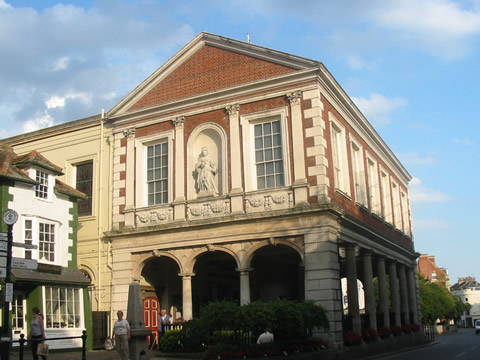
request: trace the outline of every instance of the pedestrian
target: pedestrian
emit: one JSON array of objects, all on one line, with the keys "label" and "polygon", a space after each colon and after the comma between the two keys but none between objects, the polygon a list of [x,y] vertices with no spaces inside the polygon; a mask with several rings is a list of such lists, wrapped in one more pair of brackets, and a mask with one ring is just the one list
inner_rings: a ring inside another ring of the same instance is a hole
[{"label": "pedestrian", "polygon": [[117,314],[118,319],[114,323],[114,331],[115,345],[116,349],[120,356],[120,360],[129,360],[129,347],[128,343],[130,339],[130,326],[127,320],[123,318],[123,312],[119,310]]},{"label": "pedestrian", "polygon": [[161,309],[159,320],[159,334],[162,335],[165,333],[165,325],[173,323],[171,318],[170,315],[168,315],[166,310],[165,309]]},{"label": "pedestrian", "polygon": [[[37,350],[40,343],[46,338],[45,334],[43,316],[40,312],[40,310],[37,306],[32,309],[33,317],[31,321],[30,342],[33,360],[38,360]],[[45,360],[48,358],[44,355],[40,355],[43,360]]]},{"label": "pedestrian", "polygon": [[257,340],[257,344],[270,343],[274,342],[274,335],[267,330],[269,329],[267,329],[263,332],[265,333],[260,334]]}]

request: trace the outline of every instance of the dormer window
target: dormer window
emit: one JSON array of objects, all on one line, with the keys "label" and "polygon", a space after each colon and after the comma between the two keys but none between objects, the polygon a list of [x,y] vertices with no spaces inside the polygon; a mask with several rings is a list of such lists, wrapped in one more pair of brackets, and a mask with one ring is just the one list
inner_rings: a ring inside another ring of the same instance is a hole
[{"label": "dormer window", "polygon": [[36,170],[36,179],[35,179],[38,183],[35,187],[35,195],[37,198],[44,199],[48,199],[48,174],[40,170]]}]

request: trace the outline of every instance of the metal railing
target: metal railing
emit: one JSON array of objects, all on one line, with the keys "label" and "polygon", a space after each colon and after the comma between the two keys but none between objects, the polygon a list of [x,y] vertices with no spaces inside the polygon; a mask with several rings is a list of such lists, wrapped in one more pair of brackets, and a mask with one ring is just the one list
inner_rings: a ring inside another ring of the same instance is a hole
[{"label": "metal railing", "polygon": [[[48,341],[48,342],[57,340],[76,339],[82,338],[82,355],[81,360],[86,360],[86,344],[87,334],[86,330],[82,330],[82,335],[78,336],[62,337],[44,339]],[[18,340],[4,341],[0,341],[0,346],[4,345],[5,343],[9,343],[10,345],[14,343],[19,343],[19,360],[24,360],[24,353],[25,343],[33,341],[39,341],[39,339],[31,340],[25,339],[25,334],[20,334],[20,339]]]}]

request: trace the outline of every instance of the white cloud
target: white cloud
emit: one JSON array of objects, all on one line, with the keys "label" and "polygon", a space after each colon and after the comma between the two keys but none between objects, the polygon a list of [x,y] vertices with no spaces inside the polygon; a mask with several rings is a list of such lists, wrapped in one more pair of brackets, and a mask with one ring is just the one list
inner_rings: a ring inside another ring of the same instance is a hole
[{"label": "white cloud", "polygon": [[468,138],[456,138],[452,140],[454,141],[453,142],[457,144],[469,146],[473,146],[477,144],[476,143]]},{"label": "white cloud", "polygon": [[380,3],[375,7],[369,9],[370,14],[369,18],[382,28],[391,30],[401,39],[419,48],[423,46],[429,51],[448,58],[462,57],[468,49],[470,37],[480,34],[480,12],[475,7],[468,9],[458,1],[446,0],[393,0]]},{"label": "white cloud", "polygon": [[413,177],[410,183],[409,189],[410,199],[412,203],[432,203],[445,202],[450,200],[450,196],[446,194],[436,190],[428,188],[424,186],[419,178]]},{"label": "white cloud", "polygon": [[6,3],[5,0],[0,0],[0,10],[3,9],[13,8],[12,7],[12,6]]},{"label": "white cloud", "polygon": [[35,131],[40,129],[43,128],[55,125],[54,119],[45,111],[45,113],[44,113],[26,121],[23,125],[23,132],[25,133]]},{"label": "white cloud", "polygon": [[50,97],[45,103],[47,107],[47,109],[52,109],[61,107],[65,107],[66,103],[67,100],[74,99],[78,99],[82,103],[85,105],[89,105],[91,103],[92,99],[91,95],[84,93],[72,93],[64,96],[63,97],[55,96]]},{"label": "white cloud", "polygon": [[420,165],[426,165],[434,163],[435,159],[431,156],[422,156],[419,154],[415,152],[410,152],[412,153],[399,154],[399,157],[402,162],[403,163],[407,164]]},{"label": "white cloud", "polygon": [[71,60],[70,57],[64,56],[55,61],[53,66],[53,70],[55,71],[59,71],[67,69],[70,61]]},{"label": "white cloud", "polygon": [[398,108],[403,106],[407,104],[407,100],[403,98],[399,97],[390,99],[380,94],[372,93],[369,98],[359,97],[352,97],[352,99],[368,120],[377,125],[385,125],[391,122],[389,114]]}]

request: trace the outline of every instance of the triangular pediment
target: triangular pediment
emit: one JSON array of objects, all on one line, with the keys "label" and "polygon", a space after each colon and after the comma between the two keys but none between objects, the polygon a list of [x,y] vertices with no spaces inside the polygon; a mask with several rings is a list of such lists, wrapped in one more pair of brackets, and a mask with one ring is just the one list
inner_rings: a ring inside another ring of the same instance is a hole
[{"label": "triangular pediment", "polygon": [[110,117],[142,110],[205,94],[209,94],[244,84],[247,84],[284,75],[309,68],[318,67],[319,63],[314,61],[275,51],[251,44],[202,33],[193,40],[171,59],[154,73],[108,113]]}]

